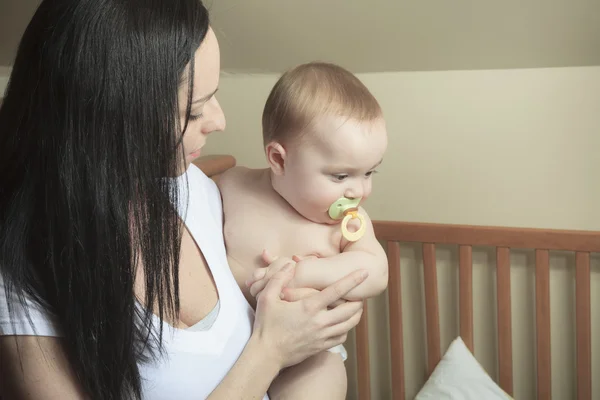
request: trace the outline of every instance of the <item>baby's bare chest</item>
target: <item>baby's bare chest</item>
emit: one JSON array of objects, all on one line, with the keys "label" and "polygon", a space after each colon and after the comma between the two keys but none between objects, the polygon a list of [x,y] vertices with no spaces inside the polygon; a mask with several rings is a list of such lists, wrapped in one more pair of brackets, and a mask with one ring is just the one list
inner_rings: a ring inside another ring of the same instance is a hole
[{"label": "baby's bare chest", "polygon": [[339,254],[341,234],[337,225],[327,225],[314,223],[303,218],[286,204],[282,204],[281,199],[271,199],[267,196],[261,197],[246,192],[246,196],[236,196],[238,200],[230,202],[224,199],[224,232],[228,255],[247,267],[264,267],[260,257],[264,249],[276,256],[284,256],[291,257],[295,255],[301,256],[314,255],[324,257]]}]

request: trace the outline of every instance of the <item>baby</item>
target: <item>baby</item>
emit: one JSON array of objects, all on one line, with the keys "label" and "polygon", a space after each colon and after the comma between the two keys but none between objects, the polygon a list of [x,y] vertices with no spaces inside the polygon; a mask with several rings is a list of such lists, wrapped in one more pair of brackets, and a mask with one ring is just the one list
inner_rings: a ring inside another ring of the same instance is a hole
[{"label": "baby", "polygon": [[[270,93],[263,112],[263,136],[268,169],[232,168],[217,179],[223,198],[225,242],[232,271],[250,304],[255,308],[256,298],[272,275],[287,262],[295,262],[295,275],[289,287],[321,290],[357,269],[368,269],[369,277],[346,296],[346,300],[363,300],[381,293],[386,288],[388,276],[386,255],[375,236],[371,222],[361,203],[371,194],[373,174],[382,161],[387,145],[386,127],[379,104],[357,77],[341,67],[325,63],[308,63],[292,69],[283,74]],[[281,373],[270,389],[271,398],[302,399],[345,399],[347,387],[346,374],[343,362],[347,356],[343,346],[338,346]]]}]

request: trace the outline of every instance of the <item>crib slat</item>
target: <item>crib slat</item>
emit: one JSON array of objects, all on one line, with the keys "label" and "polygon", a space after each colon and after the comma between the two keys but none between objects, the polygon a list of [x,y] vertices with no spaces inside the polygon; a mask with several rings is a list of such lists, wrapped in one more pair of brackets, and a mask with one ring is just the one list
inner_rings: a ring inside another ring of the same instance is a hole
[{"label": "crib slat", "polygon": [[371,400],[371,394],[370,365],[369,356],[368,333],[368,312],[367,301],[364,302],[363,312],[361,319],[355,329],[356,335],[357,376],[358,392],[358,400]]},{"label": "crib slat", "polygon": [[511,309],[511,293],[510,270],[510,249],[505,247],[497,247],[496,252],[497,278],[497,307],[498,329],[498,354],[499,376],[499,384],[504,391],[512,396],[513,394],[513,376],[512,353],[512,332]]},{"label": "crib slat", "polygon": [[549,270],[549,254],[548,250],[536,249],[536,282],[535,286],[536,298],[536,326],[537,348],[537,398],[540,400],[551,400],[551,362],[550,309]]},{"label": "crib slat", "polygon": [[440,330],[439,321],[439,310],[437,286],[436,256],[435,251],[435,244],[427,243],[423,243],[424,283],[427,330],[427,353],[428,357],[427,370],[427,376],[429,377],[437,365],[441,358]]},{"label": "crib slat", "polygon": [[590,276],[590,254],[586,252],[576,252],[576,314],[577,348],[577,400],[591,400],[592,396],[591,353],[592,355],[591,342],[591,309]]},{"label": "crib slat", "polygon": [[472,277],[472,247],[467,245],[461,245],[459,248],[459,307],[460,329],[460,335],[462,339],[471,352],[474,353],[473,332],[473,300]]},{"label": "crib slat", "polygon": [[388,286],[390,330],[391,354],[392,392],[392,400],[405,400],[405,382],[404,369],[403,346],[402,308],[401,295],[401,281],[400,258],[400,244],[397,242],[387,242],[387,253],[389,265],[389,281]]}]

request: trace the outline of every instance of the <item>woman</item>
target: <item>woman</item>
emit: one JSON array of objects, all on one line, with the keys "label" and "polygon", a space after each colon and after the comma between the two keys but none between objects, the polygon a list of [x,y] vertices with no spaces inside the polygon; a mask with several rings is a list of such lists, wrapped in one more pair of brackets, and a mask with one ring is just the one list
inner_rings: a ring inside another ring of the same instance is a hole
[{"label": "woman", "polygon": [[[224,129],[225,120],[215,96],[219,77],[219,50],[204,7],[196,0],[43,0],[22,38],[0,114],[0,398],[48,399],[201,399],[262,398],[280,370],[345,341],[346,333],[360,320],[361,304],[348,302],[329,308],[366,278],[359,270],[321,292],[308,295],[284,287],[294,275],[291,265],[276,276],[261,294],[255,317],[228,270],[222,236],[222,211],[217,187],[189,162],[198,155],[209,133]],[[282,290],[295,301],[281,301]]]}]

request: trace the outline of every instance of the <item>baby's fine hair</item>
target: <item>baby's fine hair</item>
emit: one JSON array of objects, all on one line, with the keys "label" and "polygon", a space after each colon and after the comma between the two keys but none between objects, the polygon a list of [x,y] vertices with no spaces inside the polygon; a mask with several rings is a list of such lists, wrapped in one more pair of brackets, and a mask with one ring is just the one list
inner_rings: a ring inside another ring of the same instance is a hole
[{"label": "baby's fine hair", "polygon": [[378,102],[364,84],[353,74],[347,70],[337,65],[323,62],[311,62],[294,67],[287,71],[281,76],[272,89],[264,107],[262,119],[263,137],[264,145],[274,141],[282,143],[289,142],[300,138],[311,129],[311,125],[318,117],[331,116],[339,116],[366,122],[372,121],[382,117],[382,111]]}]

